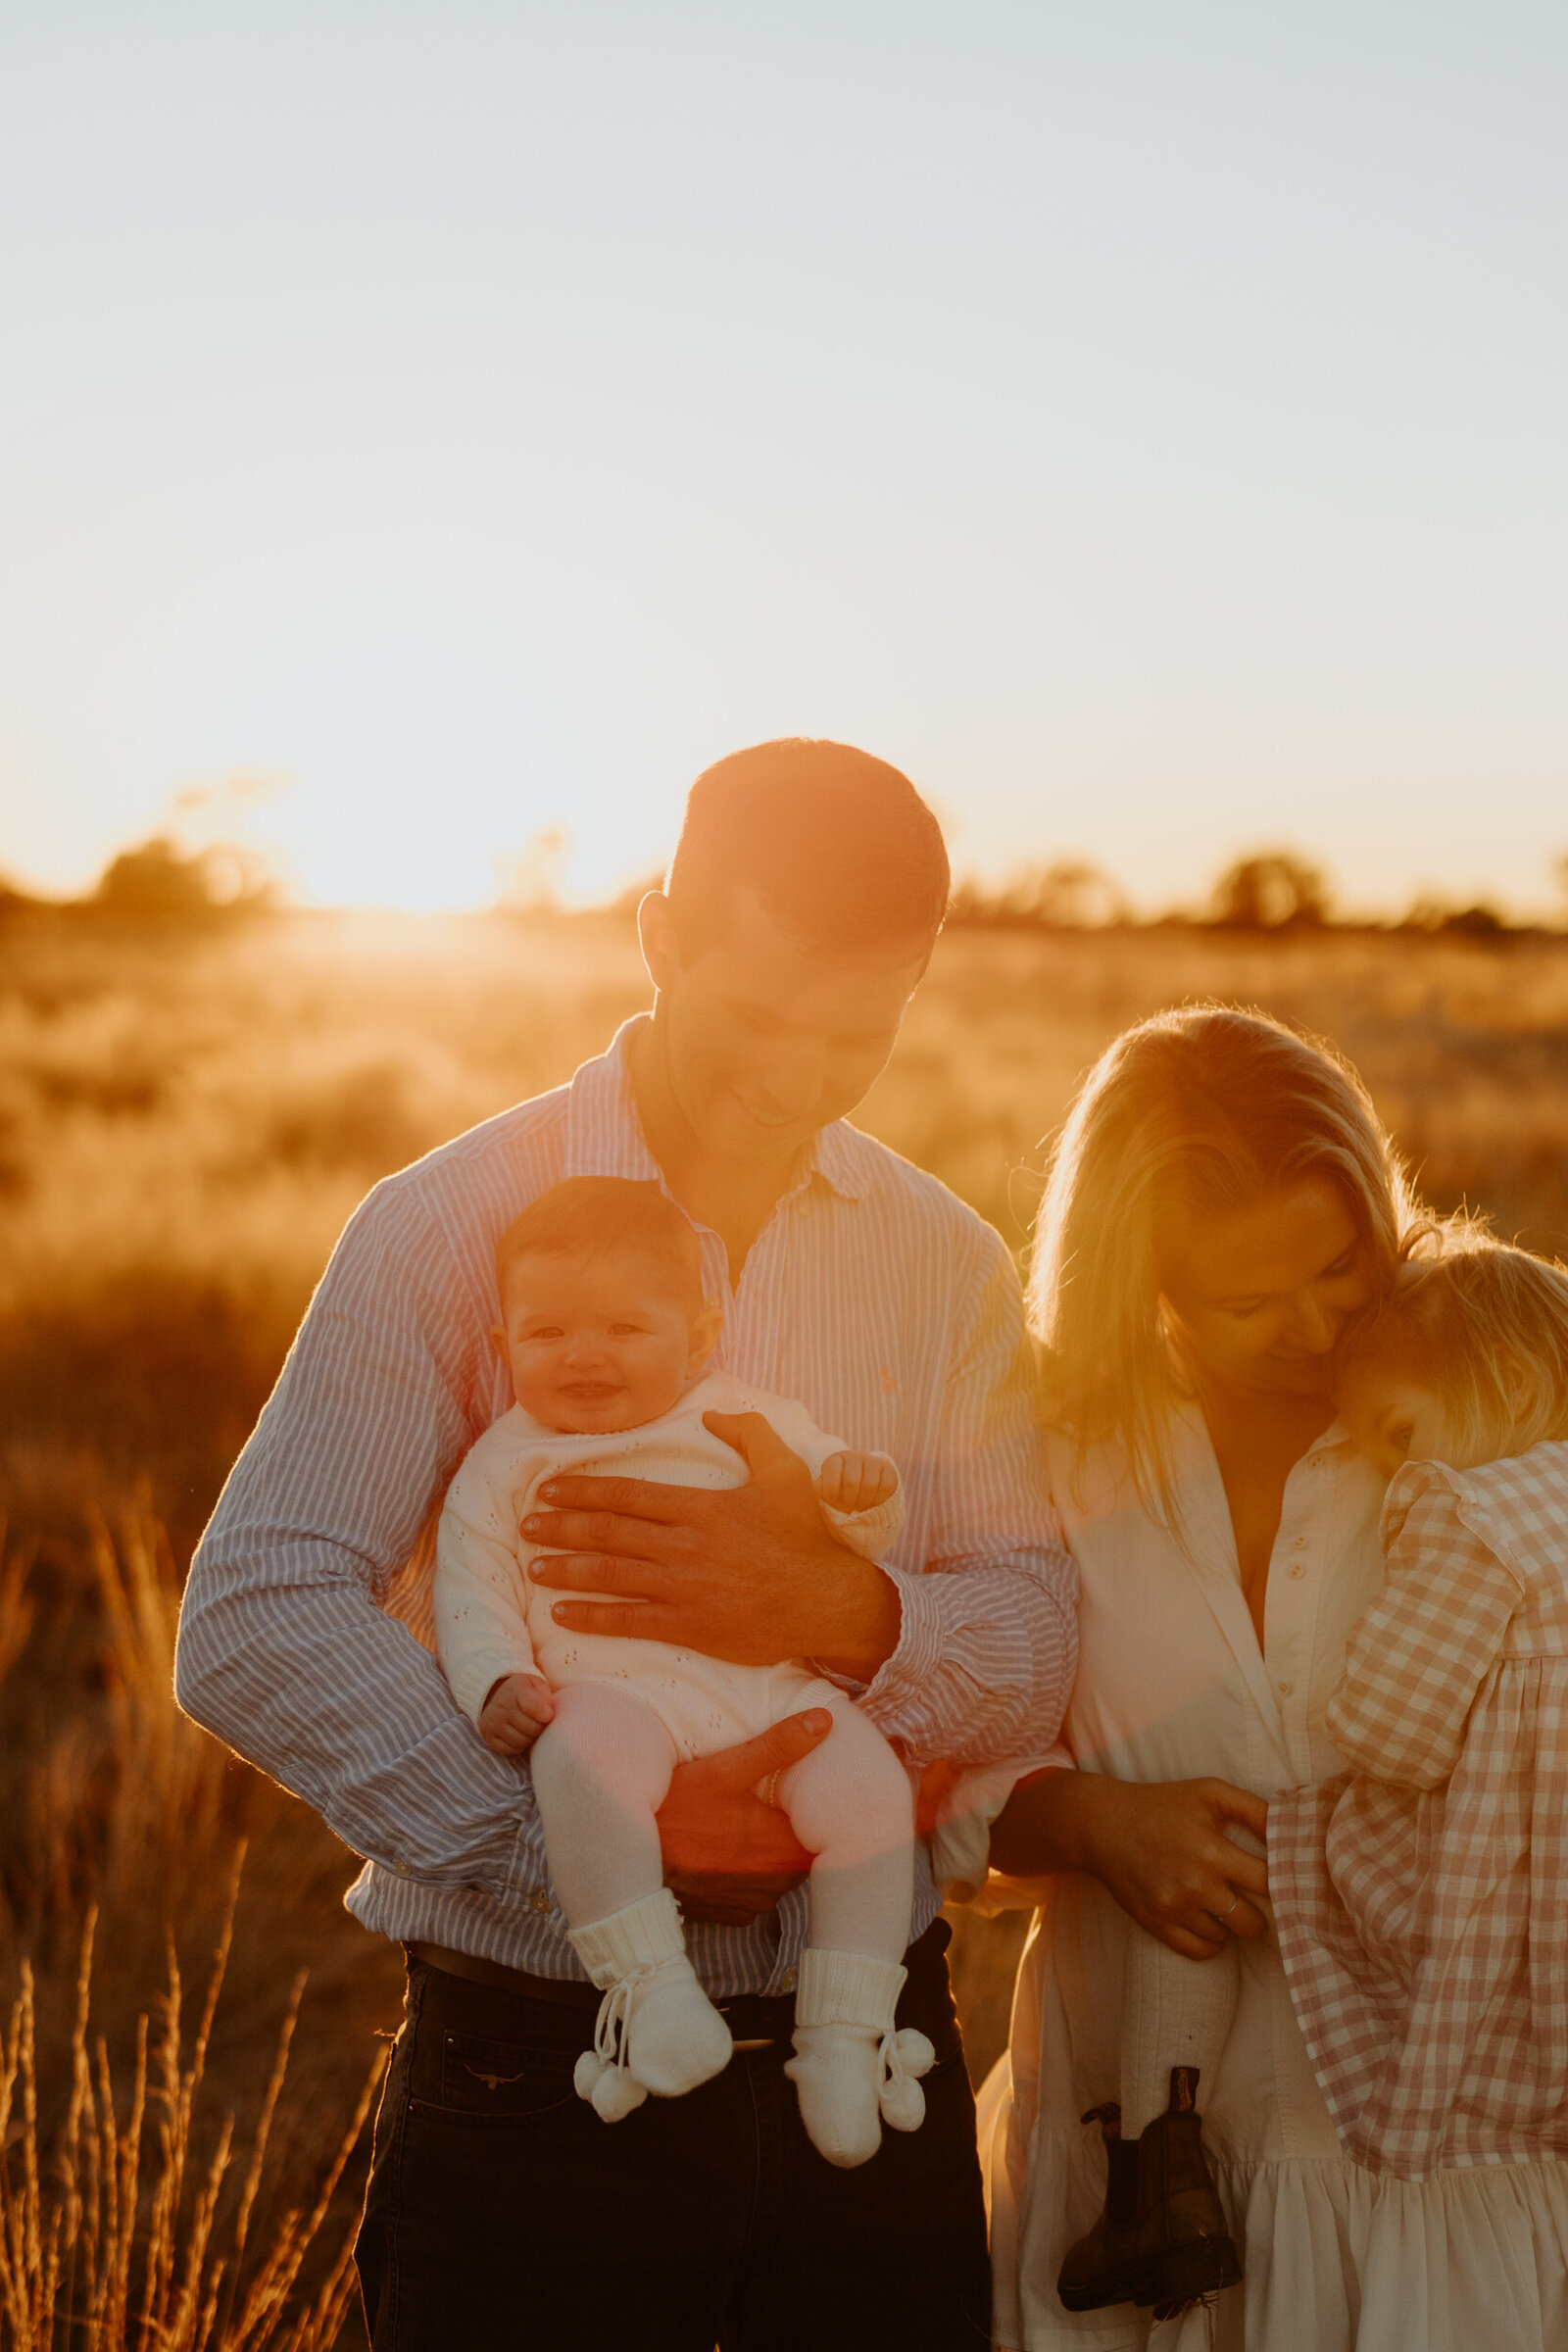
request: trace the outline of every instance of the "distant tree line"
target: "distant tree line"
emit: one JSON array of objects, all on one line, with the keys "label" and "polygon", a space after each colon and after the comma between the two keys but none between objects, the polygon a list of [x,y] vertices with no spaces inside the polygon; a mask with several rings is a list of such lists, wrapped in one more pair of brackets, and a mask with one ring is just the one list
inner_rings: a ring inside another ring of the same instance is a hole
[{"label": "distant tree line", "polygon": [[[1291,850],[1274,848],[1236,858],[1221,872],[1202,906],[1138,918],[1115,881],[1090,862],[1064,859],[1025,871],[1000,890],[987,890],[969,880],[956,888],[949,914],[950,927],[1068,931],[1128,926],[1166,928],[1196,927],[1247,934],[1288,935],[1336,928],[1370,928],[1487,937],[1517,929],[1494,906],[1482,902],[1459,906],[1427,898],[1418,899],[1400,919],[1368,925],[1336,909],[1323,870]],[[1557,864],[1558,879],[1568,893],[1568,857]]]},{"label": "distant tree line", "polygon": [[[1201,928],[1248,935],[1289,936],[1336,928],[1373,928],[1487,938],[1521,928],[1485,901],[1462,906],[1421,898],[1398,919],[1369,925],[1337,909],[1323,870],[1290,849],[1254,851],[1225,866],[1202,906],[1140,917],[1115,880],[1090,861],[1065,858],[1025,870],[998,890],[967,880],[955,887],[949,914],[949,928],[1070,932],[1123,928]],[[254,854],[227,843],[186,852],[169,835],[158,835],[112,858],[91,892],[61,910],[174,929],[212,929],[279,911],[284,903],[280,885]],[[564,850],[564,837],[554,832],[538,837],[503,894],[497,912],[513,916],[572,920],[556,894],[555,873]],[[631,916],[644,890],[661,883],[656,874],[586,914]],[[42,903],[0,881],[0,914]],[[1568,895],[1568,856],[1557,862],[1558,881]]]},{"label": "distant tree line", "polygon": [[[158,835],[112,858],[92,890],[81,899],[65,903],[66,911],[101,915],[127,922],[188,929],[218,927],[276,910],[283,901],[279,885],[258,858],[235,845],[220,844],[192,852],[182,851],[170,836]],[[43,904],[0,881],[0,911]]]}]

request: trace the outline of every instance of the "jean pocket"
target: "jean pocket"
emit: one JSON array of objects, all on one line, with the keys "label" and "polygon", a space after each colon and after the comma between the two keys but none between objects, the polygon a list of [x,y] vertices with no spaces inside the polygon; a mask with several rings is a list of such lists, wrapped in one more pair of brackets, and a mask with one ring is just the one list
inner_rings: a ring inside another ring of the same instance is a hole
[{"label": "jean pocket", "polygon": [[573,2077],[574,2055],[568,2050],[502,2040],[449,2031],[442,2034],[440,2081],[440,2112],[474,2120],[514,2121],[558,2109],[574,2098]]}]

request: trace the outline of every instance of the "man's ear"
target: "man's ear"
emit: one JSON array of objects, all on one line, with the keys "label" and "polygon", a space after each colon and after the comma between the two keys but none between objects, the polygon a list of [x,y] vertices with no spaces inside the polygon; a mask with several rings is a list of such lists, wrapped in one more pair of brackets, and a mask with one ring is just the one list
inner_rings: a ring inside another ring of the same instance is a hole
[{"label": "man's ear", "polygon": [[667,991],[673,980],[678,961],[672,920],[667,900],[662,890],[651,890],[644,895],[638,906],[637,917],[640,947],[645,966],[656,990],[661,993]]},{"label": "man's ear", "polygon": [[688,1377],[694,1377],[707,1361],[716,1346],[722,1328],[723,1310],[719,1301],[707,1300],[691,1326],[691,1343],[688,1366]]}]

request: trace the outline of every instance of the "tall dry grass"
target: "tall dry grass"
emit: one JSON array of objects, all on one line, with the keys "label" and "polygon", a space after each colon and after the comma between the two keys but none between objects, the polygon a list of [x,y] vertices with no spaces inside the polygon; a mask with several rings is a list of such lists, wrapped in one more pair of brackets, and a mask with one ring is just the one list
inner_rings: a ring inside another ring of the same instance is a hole
[{"label": "tall dry grass", "polygon": [[[388,1955],[353,1928],[337,1904],[350,1857],[300,1805],[235,1762],[172,1704],[172,1649],[179,1581],[162,1531],[132,1502],[115,1527],[91,1514],[67,1579],[36,1576],[40,1555],[13,1547],[0,1571],[0,1981],[15,1991],[0,2056],[0,2347],[126,2347],[323,2348],[339,2340],[354,2300],[347,2251],[365,2171],[364,2124],[379,2057],[373,2029],[396,2014],[396,1972]],[[187,2049],[181,1985],[202,1968],[209,1982]]]},{"label": "tall dry grass", "polygon": [[[9,2006],[3,2341],[45,2343],[46,2287],[86,2316],[56,2343],[135,2341],[144,2307],[158,2342],[209,2342],[323,2343],[356,2328],[342,2257],[366,2152],[334,2171],[375,2046],[398,2013],[397,1956],[360,1932],[340,1909],[353,1859],[307,1810],[225,1755],[172,1706],[171,1646],[183,1563],[347,1213],[377,1177],[523,1096],[564,1081],[647,996],[628,927],[611,922],[433,924],[299,917],[186,939],[24,912],[0,925],[0,1491],[13,1529],[0,1577],[0,2017]],[[1358,1064],[1439,1206],[1466,1200],[1538,1248],[1568,1252],[1568,941],[1319,935],[1268,942],[1175,931],[1069,936],[959,934],[942,943],[894,1060],[860,1114],[867,1128],[945,1179],[1021,1248],[1048,1137],[1080,1075],[1118,1027],[1169,1003],[1206,996],[1261,1005],[1338,1041]],[[975,2058],[1000,2049],[1020,1926],[960,1922],[956,1973]],[[182,2040],[178,1993],[222,1948],[222,1998]],[[78,1957],[94,1906],[98,1923],[87,2013]],[[229,1931],[227,1893],[240,1841],[249,1853]],[[268,2089],[282,2035],[290,2058],[281,2090]],[[298,2253],[290,2298],[273,2294]]]},{"label": "tall dry grass", "polygon": [[[352,2231],[343,2237],[315,2292],[300,2293],[302,2276],[363,2130],[383,2067],[376,2058],[311,2207],[286,2210],[262,2245],[252,2245],[252,2227],[305,1981],[296,1978],[243,2170],[235,2173],[234,2116],[223,2116],[210,2156],[200,2162],[194,2125],[229,1946],[238,1875],[188,2052],[179,1966],[171,1940],[168,1983],[153,2031],[142,2014],[129,2082],[117,2094],[106,2038],[90,2033],[96,1909],[90,1910],[83,1936],[70,2053],[71,2096],[65,2124],[51,2148],[40,2133],[33,1974],[26,1960],[0,2056],[0,2337],[21,2352],[50,2352],[63,2343],[112,2352],[326,2352],[337,2342],[353,2300]],[[239,2192],[222,2211],[232,2177]]]}]

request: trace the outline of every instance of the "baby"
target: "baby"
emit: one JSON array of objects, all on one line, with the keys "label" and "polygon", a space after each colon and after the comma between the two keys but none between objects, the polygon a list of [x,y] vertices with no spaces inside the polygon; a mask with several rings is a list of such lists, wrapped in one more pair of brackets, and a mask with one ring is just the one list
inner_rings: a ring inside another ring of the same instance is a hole
[{"label": "baby", "polygon": [[689,1965],[674,1896],[664,1887],[657,1816],[676,1763],[738,1743],[806,1706],[832,1713],[828,1737],[767,1788],[810,1855],[810,1942],[800,1963],[791,2074],[808,2134],[832,2164],[862,2164],[880,2145],[880,2121],[913,2131],[925,2114],[918,2077],[934,2062],[926,2036],[894,2028],[912,1904],[913,1822],[910,1781],[894,1751],[843,1692],[801,1660],[747,1667],[646,1640],[565,1632],[527,1571],[539,1548],[518,1534],[540,1485],[556,1474],[621,1475],[696,1488],[745,1484],[745,1461],[706,1426],[705,1413],[760,1412],[809,1467],[825,1521],[841,1544],[870,1559],[882,1556],[903,1522],[898,1471],[885,1457],[853,1452],[820,1433],[803,1406],[706,1370],[720,1331],[721,1309],[702,1297],[700,1250],[691,1224],[656,1184],[584,1176],[556,1185],[502,1234],[496,1259],[502,1319],[491,1335],[509,1368],[516,1403],[472,1446],[449,1489],[439,1527],[433,1602],[441,1660],[457,1699],[497,1753],[528,1755],[556,1890],[578,1960],[603,1995],[593,2048],[577,2062],[576,2090],[612,2123],[653,2094],[678,2096],[718,2073],[731,2057],[731,2034]]},{"label": "baby", "polygon": [[1268,1829],[1270,1883],[1280,1945],[1303,2035],[1346,2149],[1362,2167],[1419,2181],[1444,2165],[1521,2163],[1568,2155],[1568,2007],[1561,1988],[1568,1946],[1568,1270],[1470,1235],[1438,1259],[1407,1267],[1392,1302],[1341,1350],[1340,1414],[1359,1449],[1392,1475],[1382,1517],[1388,1583],[1350,1636],[1347,1674],[1329,1708],[1329,1735],[1353,1768],[1348,1776],[1273,1800]]}]

